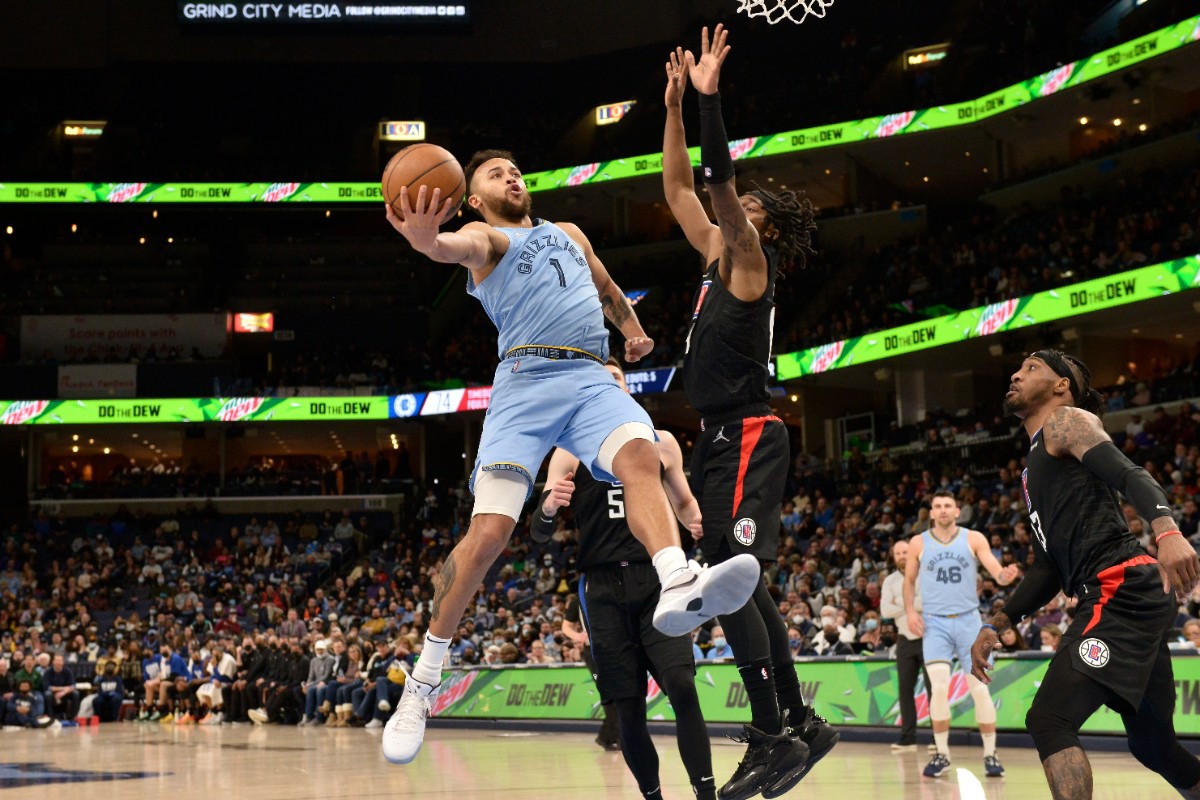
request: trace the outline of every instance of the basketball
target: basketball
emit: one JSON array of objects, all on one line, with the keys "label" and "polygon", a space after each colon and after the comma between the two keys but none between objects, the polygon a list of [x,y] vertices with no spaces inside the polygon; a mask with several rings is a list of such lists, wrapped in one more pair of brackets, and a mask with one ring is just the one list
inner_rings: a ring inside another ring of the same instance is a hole
[{"label": "basketball", "polygon": [[457,211],[465,194],[465,179],[463,169],[454,155],[442,147],[429,143],[416,143],[399,151],[387,162],[382,179],[382,189],[385,200],[399,216],[403,216],[399,196],[402,187],[408,187],[409,207],[415,209],[420,185],[427,185],[426,202],[430,202],[434,189],[441,189],[439,205],[449,198],[453,200],[447,215],[438,222],[444,225]]}]

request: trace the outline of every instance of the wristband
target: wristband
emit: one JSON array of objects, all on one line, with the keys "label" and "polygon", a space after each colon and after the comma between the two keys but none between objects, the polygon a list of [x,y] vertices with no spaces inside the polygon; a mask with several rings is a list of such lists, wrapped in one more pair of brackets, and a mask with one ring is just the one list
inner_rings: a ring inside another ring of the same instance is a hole
[{"label": "wristband", "polygon": [[1169,536],[1178,535],[1182,535],[1182,532],[1177,529],[1176,530],[1172,530],[1159,534],[1155,537],[1155,541],[1156,545],[1164,538]]},{"label": "wristband", "polygon": [[985,623],[981,626],[981,630],[986,629],[998,634],[999,632],[997,628],[989,623]]}]

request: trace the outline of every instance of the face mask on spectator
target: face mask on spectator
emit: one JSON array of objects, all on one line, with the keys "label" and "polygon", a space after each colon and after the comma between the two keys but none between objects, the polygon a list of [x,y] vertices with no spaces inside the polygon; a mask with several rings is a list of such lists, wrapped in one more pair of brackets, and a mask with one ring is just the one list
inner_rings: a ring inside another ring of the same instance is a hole
[{"label": "face mask on spectator", "polygon": [[726,637],[715,637],[712,641],[714,648],[721,649],[725,647],[727,643]]},{"label": "face mask on spectator", "polygon": [[868,632],[873,631],[877,629],[879,624],[878,620],[872,618],[864,621],[863,625],[863,629]]},{"label": "face mask on spectator", "polygon": [[790,648],[794,649],[799,647],[802,643],[802,639],[789,638],[789,644]]},{"label": "face mask on spectator", "polygon": [[791,622],[794,624],[802,624],[804,620],[803,616],[799,614],[796,614],[791,617]]}]

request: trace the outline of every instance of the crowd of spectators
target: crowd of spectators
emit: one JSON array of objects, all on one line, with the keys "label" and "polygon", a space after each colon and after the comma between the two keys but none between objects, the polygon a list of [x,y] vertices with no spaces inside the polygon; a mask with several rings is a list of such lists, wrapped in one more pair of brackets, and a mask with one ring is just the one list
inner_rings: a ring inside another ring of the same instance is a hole
[{"label": "crowd of spectators", "polygon": [[[5,696],[8,725],[39,726],[83,715],[108,720],[124,716],[165,724],[234,722],[381,726],[420,650],[436,575],[450,549],[463,534],[471,500],[463,486],[449,482],[430,487],[414,513],[400,522],[383,512],[229,516],[204,508],[184,509],[174,516],[120,513],[77,520],[38,514],[4,533],[0,563],[0,689]],[[781,513],[782,547],[765,574],[797,656],[889,653],[896,627],[879,612],[881,581],[896,567],[888,562],[891,544],[928,526],[927,497],[942,488],[958,496],[962,524],[986,533],[1001,564],[1026,566],[1034,556],[1019,483],[1024,446],[1007,423],[946,419],[936,413],[903,435],[927,439],[924,447],[881,445],[868,456],[854,449],[830,464],[797,455]],[[577,533],[567,512],[548,544],[537,547],[518,532],[491,570],[455,634],[446,666],[573,663],[580,660],[579,645],[561,629],[569,594],[576,590]],[[1197,472],[1200,409],[1182,402],[1115,433],[1115,442],[1165,486],[1184,535],[1200,543]],[[1073,599],[1059,596],[1004,641],[1008,650],[1052,648],[1073,613]],[[701,659],[727,658],[727,643],[718,625],[694,632],[695,651]],[[1180,646],[1199,641],[1200,592],[1179,606]],[[1011,590],[983,577],[978,584],[981,611],[994,610]],[[1153,553],[1149,526],[1126,506],[1129,529]]]}]

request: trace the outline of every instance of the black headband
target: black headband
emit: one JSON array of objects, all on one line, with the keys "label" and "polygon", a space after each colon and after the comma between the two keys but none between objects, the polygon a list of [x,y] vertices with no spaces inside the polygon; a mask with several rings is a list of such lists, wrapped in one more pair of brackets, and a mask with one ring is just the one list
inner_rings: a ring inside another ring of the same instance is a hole
[{"label": "black headband", "polygon": [[1059,376],[1068,379],[1072,397],[1077,406],[1081,401],[1081,390],[1076,379],[1075,374],[1064,355],[1061,351],[1044,349],[1032,353],[1030,357],[1039,359],[1045,363]]}]

